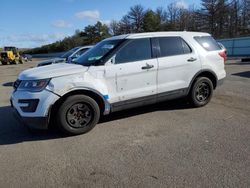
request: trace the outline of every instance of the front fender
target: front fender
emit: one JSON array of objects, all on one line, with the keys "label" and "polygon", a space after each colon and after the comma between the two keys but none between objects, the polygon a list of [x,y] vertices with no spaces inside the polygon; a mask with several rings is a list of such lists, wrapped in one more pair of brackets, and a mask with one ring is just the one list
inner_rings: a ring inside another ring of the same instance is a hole
[{"label": "front fender", "polygon": [[107,115],[109,114],[111,110],[111,106],[109,102],[108,101],[109,96],[108,95],[104,95],[98,91],[91,88],[85,87],[77,87],[73,88],[69,90],[67,90],[69,91],[60,97],[62,97],[76,93],[80,93],[85,94],[87,90],[87,94],[94,95],[95,97],[97,96],[102,102],[104,106],[103,113],[103,115]]},{"label": "front fender", "polygon": [[52,92],[62,98],[69,95],[76,93],[86,93],[86,91],[90,94],[92,94],[100,99],[104,105],[104,115],[109,114],[110,110],[110,107],[108,91],[105,84],[100,80],[94,78],[88,75],[84,74],[78,74],[76,75],[70,75],[51,79],[50,83],[49,84],[46,89],[50,90]]}]

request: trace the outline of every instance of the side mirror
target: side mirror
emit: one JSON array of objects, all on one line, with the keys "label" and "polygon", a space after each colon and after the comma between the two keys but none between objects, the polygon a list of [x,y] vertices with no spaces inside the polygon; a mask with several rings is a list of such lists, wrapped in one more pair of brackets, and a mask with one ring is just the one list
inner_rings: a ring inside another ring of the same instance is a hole
[{"label": "side mirror", "polygon": [[110,66],[110,65],[114,65],[115,63],[115,55],[113,56],[107,61],[106,61],[105,65]]},{"label": "side mirror", "polygon": [[110,60],[111,65],[112,64],[115,64],[116,56],[115,54]]}]

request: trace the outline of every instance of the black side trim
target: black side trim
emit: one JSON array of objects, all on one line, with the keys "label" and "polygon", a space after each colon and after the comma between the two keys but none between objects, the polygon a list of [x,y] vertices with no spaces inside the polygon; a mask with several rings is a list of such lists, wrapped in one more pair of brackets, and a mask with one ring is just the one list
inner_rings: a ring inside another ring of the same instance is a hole
[{"label": "black side trim", "polygon": [[121,111],[127,109],[133,108],[141,106],[143,106],[151,104],[156,103],[156,97],[158,96],[154,95],[150,95],[152,96],[141,97],[136,99],[132,99],[111,104],[111,112]]},{"label": "black side trim", "polygon": [[183,97],[188,95],[188,88],[184,88],[186,89],[181,89],[167,92],[165,93],[161,93],[157,95],[157,102],[160,102],[174,99]]},{"label": "black side trim", "polygon": [[136,99],[132,99],[115,103],[111,104],[111,112],[121,111],[127,109],[143,106],[152,104],[164,101],[175,99],[187,96],[188,92],[188,88],[183,88],[185,89],[182,89],[166,92],[159,94],[142,97]]}]

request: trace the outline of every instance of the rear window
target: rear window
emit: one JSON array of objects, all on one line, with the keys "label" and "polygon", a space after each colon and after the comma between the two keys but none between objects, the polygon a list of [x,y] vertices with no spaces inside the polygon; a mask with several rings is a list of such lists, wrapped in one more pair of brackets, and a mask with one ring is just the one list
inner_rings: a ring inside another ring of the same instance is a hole
[{"label": "rear window", "polygon": [[193,38],[206,50],[209,51],[217,51],[221,49],[217,42],[212,38],[214,37],[208,36],[198,36]]}]

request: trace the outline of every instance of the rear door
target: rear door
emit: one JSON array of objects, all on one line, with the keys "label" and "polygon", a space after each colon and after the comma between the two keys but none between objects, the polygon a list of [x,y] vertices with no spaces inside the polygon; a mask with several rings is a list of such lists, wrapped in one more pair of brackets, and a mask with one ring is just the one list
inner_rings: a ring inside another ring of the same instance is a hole
[{"label": "rear door", "polygon": [[159,48],[158,61],[159,65],[159,69],[157,78],[158,82],[158,86],[157,93],[164,95],[168,95],[169,93],[174,94],[179,94],[179,92],[185,92],[189,86],[190,83],[195,74],[201,69],[201,65],[199,57],[196,51],[182,38],[178,36],[169,37],[160,37],[154,40],[158,41]]}]

